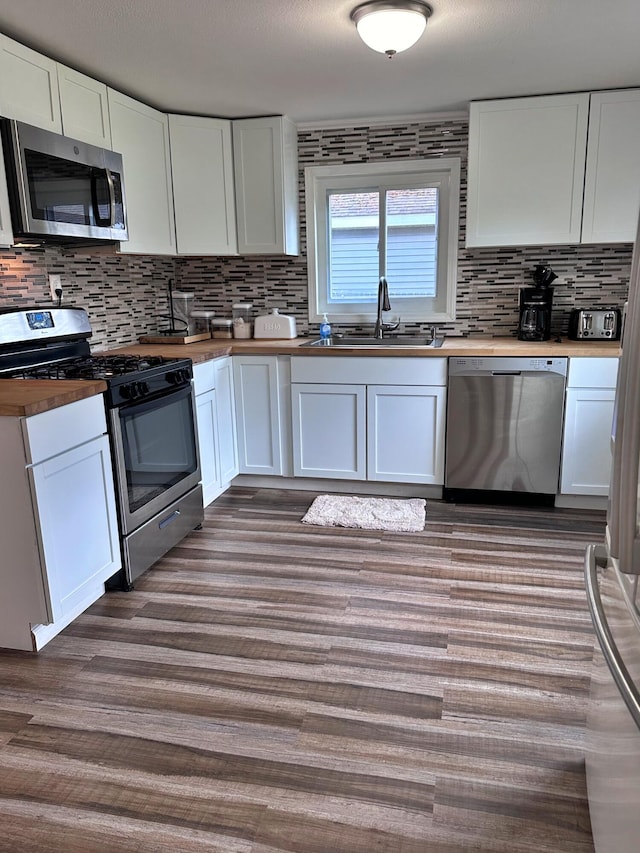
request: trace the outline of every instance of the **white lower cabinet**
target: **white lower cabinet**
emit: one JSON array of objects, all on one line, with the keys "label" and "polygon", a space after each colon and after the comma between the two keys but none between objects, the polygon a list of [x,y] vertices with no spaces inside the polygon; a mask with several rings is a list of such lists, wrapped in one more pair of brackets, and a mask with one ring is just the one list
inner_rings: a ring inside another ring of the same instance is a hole
[{"label": "white lower cabinet", "polygon": [[446,358],[331,357],[327,358],[291,358],[293,445],[293,468],[296,476],[442,485],[444,478],[444,448],[446,397]]},{"label": "white lower cabinet", "polygon": [[562,494],[577,495],[608,496],[612,460],[611,453],[611,437],[618,359],[572,358],[570,362],[566,394],[560,490]]},{"label": "white lower cabinet", "polygon": [[216,395],[215,388],[195,396],[198,436],[204,507],[208,505],[223,492],[222,486],[217,445],[216,410]]},{"label": "white lower cabinet", "polygon": [[290,459],[290,360],[289,356],[233,356],[239,466],[240,473],[265,475],[288,476],[292,473]]},{"label": "white lower cabinet", "polygon": [[101,436],[82,445],[32,467],[30,471],[44,562],[46,567],[51,614],[54,624],[75,613],[95,584],[101,584],[119,569],[119,549],[109,443],[106,436]]},{"label": "white lower cabinet", "polygon": [[234,388],[231,356],[194,365],[194,384],[200,460],[204,506],[208,505],[228,488],[231,480],[238,474],[238,461],[234,404]]},{"label": "white lower cabinet", "polygon": [[367,386],[367,458],[368,462],[367,479],[382,481],[441,484],[444,480],[444,449],[446,398],[446,387]]},{"label": "white lower cabinet", "polygon": [[216,406],[216,416],[218,431],[218,436],[220,476],[223,483],[228,484],[238,473],[238,454],[237,450],[234,384],[232,359],[231,356],[214,360],[215,372]]},{"label": "white lower cabinet", "polygon": [[3,464],[3,483],[0,489],[0,535],[4,551],[0,577],[4,589],[12,592],[0,598],[0,646],[28,650],[40,648],[104,593],[104,581],[121,568],[115,496],[103,400],[99,395],[27,418],[0,417],[0,442]]},{"label": "white lower cabinet", "polygon": [[294,476],[363,480],[367,480],[366,457],[366,387],[362,385],[292,383],[293,447]]}]

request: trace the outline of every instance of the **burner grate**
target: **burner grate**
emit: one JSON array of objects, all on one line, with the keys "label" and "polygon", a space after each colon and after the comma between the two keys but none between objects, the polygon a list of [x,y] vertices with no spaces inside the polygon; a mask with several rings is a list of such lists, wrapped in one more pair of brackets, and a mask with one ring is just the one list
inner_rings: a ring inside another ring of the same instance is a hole
[{"label": "burner grate", "polygon": [[123,376],[140,372],[174,362],[176,360],[160,356],[106,355],[79,357],[59,362],[21,369],[12,372],[12,378],[61,379],[100,379],[107,380],[113,377]]}]

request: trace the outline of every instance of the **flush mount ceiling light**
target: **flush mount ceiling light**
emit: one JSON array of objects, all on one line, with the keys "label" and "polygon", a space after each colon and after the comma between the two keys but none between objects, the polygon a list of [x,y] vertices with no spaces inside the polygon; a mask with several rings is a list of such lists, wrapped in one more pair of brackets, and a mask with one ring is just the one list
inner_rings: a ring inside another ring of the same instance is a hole
[{"label": "flush mount ceiling light", "polygon": [[420,0],[372,0],[358,6],[352,11],[351,15],[360,36],[367,46],[391,58],[397,53],[407,49],[416,43],[426,28],[427,20],[432,14],[432,8]]}]

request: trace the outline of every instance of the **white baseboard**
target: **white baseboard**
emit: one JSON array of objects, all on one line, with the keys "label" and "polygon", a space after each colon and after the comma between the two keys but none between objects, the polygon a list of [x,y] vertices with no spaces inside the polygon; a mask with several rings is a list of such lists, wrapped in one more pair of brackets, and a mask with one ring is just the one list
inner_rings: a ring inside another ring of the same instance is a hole
[{"label": "white baseboard", "polygon": [[358,481],[289,477],[250,475],[240,474],[232,481],[232,485],[239,486],[299,490],[327,493],[342,493],[374,495],[388,495],[402,497],[422,497],[434,499],[440,499],[442,495],[442,486],[433,485]]},{"label": "white baseboard", "polygon": [[32,625],[31,631],[33,640],[33,647],[34,651],[39,651],[52,639],[102,596],[105,592],[105,586],[104,581],[97,582],[88,589],[85,597],[63,616],[58,619],[55,623]]},{"label": "white baseboard", "polygon": [[[433,499],[442,499],[443,487],[434,485],[394,483],[305,478],[282,477],[269,475],[252,475],[240,474],[232,481],[231,485],[243,487],[285,489],[344,494],[386,495],[402,497],[423,497]],[[559,508],[606,510],[608,499],[602,496],[556,495],[555,506]]]},{"label": "white baseboard", "polygon": [[561,508],[584,509],[588,509],[607,510],[608,498],[604,496],[574,495],[557,495],[555,499],[555,506]]}]

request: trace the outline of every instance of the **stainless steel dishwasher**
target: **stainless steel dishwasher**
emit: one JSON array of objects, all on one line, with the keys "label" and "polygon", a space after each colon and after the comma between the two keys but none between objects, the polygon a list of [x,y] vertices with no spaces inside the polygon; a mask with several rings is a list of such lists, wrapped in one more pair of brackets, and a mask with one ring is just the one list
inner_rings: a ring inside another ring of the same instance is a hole
[{"label": "stainless steel dishwasher", "polygon": [[567,369],[567,358],[521,357],[451,357],[449,361],[445,481],[444,497],[449,500],[500,499],[552,503],[558,488],[565,384]]}]

